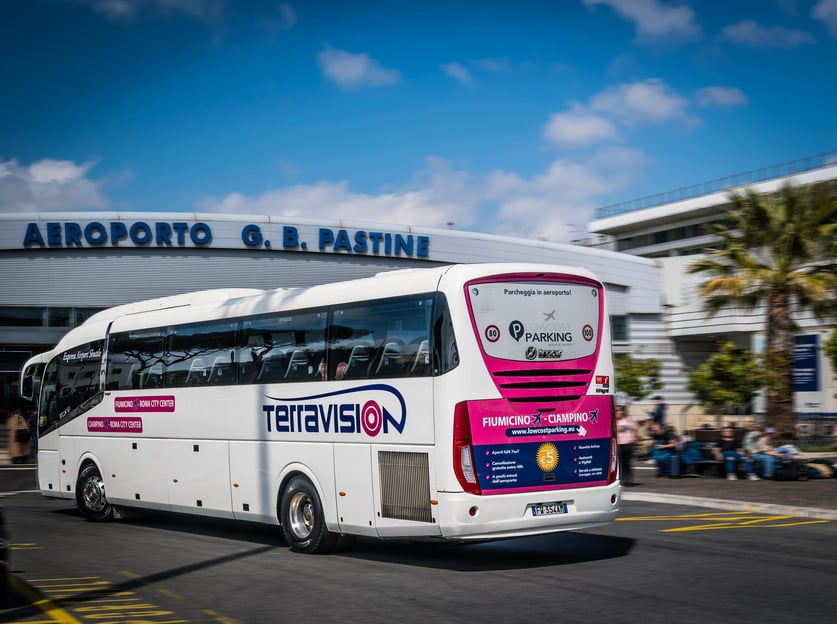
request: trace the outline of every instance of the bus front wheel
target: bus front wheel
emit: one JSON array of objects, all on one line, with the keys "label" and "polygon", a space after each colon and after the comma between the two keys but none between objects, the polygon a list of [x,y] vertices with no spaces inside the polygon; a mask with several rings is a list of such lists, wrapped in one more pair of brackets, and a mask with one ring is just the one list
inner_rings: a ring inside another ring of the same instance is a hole
[{"label": "bus front wheel", "polygon": [[106,498],[104,482],[98,469],[94,464],[88,464],[82,469],[77,482],[76,494],[77,504],[83,516],[89,521],[105,521],[113,519],[113,508]]},{"label": "bus front wheel", "polygon": [[303,553],[323,553],[331,551],[334,547],[339,536],[330,532],[326,526],[324,511],[319,496],[314,487],[306,477],[298,475],[289,480],[281,496],[280,509],[280,520],[284,537],[292,550]]}]

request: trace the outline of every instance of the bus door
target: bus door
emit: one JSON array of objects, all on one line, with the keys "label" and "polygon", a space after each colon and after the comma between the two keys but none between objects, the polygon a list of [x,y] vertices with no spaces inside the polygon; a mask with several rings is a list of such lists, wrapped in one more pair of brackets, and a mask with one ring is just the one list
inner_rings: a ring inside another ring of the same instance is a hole
[{"label": "bus door", "polygon": [[37,467],[38,473],[39,488],[46,496],[53,492],[58,495],[67,490],[61,482],[61,476],[59,454],[59,431],[54,428],[50,430],[51,425],[58,421],[57,385],[58,363],[57,357],[49,363],[44,370],[38,401],[38,414],[39,432],[44,434],[39,438]]}]

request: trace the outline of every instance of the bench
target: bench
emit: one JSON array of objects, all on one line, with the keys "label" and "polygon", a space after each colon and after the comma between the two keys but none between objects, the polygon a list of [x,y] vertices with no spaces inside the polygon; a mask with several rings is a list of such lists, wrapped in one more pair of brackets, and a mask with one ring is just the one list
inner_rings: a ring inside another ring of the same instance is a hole
[{"label": "bench", "polygon": [[725,462],[713,459],[702,459],[694,463],[696,473],[702,476],[724,477],[725,470],[724,469],[724,463]]},{"label": "bench", "polygon": [[[700,447],[702,459],[695,463],[695,470],[702,476],[725,477],[725,461],[716,459],[714,451],[721,439],[721,433],[720,429],[697,429],[694,433],[695,440],[700,443]],[[734,429],[735,439],[740,442],[743,438],[746,431],[742,429]]]}]

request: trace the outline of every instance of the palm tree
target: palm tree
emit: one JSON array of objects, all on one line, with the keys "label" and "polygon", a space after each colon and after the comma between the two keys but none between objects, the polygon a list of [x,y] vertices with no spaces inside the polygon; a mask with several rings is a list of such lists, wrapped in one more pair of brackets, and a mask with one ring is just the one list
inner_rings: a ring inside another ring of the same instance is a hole
[{"label": "palm tree", "polygon": [[837,185],[831,182],[802,187],[786,184],[776,194],[760,195],[748,190],[745,194],[732,193],[726,220],[711,228],[719,241],[707,256],[689,265],[688,273],[704,273],[710,276],[701,289],[706,305],[712,315],[725,306],[738,305],[750,309],[765,306],[767,341],[765,355],[770,378],[767,390],[766,425],[775,427],[781,439],[790,440],[796,438],[792,377],[793,338],[795,329],[792,312],[805,309],[822,318],[834,316],[837,309]]}]

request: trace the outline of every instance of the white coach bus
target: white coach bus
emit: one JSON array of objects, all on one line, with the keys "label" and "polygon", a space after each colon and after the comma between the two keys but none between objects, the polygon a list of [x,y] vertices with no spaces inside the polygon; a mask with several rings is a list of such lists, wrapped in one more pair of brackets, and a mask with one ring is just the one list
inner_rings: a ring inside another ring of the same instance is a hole
[{"label": "white coach bus", "polygon": [[39,393],[38,480],[45,496],[74,499],[85,518],[98,521],[119,517],[122,507],[150,508],[279,524],[292,550],[311,553],[329,551],[341,535],[478,540],[540,534],[591,527],[612,521],[619,511],[620,495],[613,409],[610,333],[603,284],[585,269],[528,264],[474,264],[389,272],[365,279],[298,289],[205,291],[124,305],[103,311],[68,333],[50,353],[36,356],[22,367],[21,394]]}]

